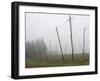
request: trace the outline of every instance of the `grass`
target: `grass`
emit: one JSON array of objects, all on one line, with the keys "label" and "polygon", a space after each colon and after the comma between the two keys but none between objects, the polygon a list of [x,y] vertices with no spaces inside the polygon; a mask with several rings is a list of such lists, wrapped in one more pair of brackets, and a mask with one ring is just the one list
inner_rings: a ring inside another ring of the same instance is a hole
[{"label": "grass", "polygon": [[45,58],[47,57],[41,58],[34,58],[34,57],[30,59],[27,59],[26,57],[25,67],[28,68],[41,67],[50,67],[63,66],[76,66],[89,65],[89,56],[90,55],[86,54],[84,56],[81,54],[76,54],[75,53],[74,58],[73,62],[72,59],[71,54],[68,54],[64,55],[64,59],[63,61],[60,55],[55,55],[57,54],[53,55],[48,55],[48,59]]}]

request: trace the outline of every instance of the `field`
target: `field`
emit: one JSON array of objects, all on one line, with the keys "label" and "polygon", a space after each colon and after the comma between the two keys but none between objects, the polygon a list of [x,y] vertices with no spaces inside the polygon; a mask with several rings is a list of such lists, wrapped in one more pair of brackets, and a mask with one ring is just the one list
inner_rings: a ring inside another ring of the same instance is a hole
[{"label": "field", "polygon": [[28,68],[43,67],[49,67],[64,66],[76,66],[89,65],[89,54],[83,54],[85,55],[81,54],[74,54],[74,59],[72,62],[72,55],[70,54],[64,54],[64,59],[63,61],[61,55],[54,54],[56,55],[48,55],[48,57],[44,57],[40,56],[41,57],[33,57],[30,59],[26,58],[25,63],[25,67]]}]

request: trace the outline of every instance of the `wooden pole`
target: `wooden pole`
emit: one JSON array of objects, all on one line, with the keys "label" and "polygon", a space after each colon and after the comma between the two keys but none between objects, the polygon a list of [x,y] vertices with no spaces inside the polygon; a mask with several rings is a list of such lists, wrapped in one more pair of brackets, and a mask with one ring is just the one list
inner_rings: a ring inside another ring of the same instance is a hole
[{"label": "wooden pole", "polygon": [[71,20],[71,16],[69,14],[69,18],[70,30],[70,34],[71,42],[72,54],[72,61],[74,61],[74,50],[73,43],[72,30],[72,25]]},{"label": "wooden pole", "polygon": [[83,55],[84,57],[85,45],[85,34],[86,28],[84,28],[83,37]]},{"label": "wooden pole", "polygon": [[59,35],[57,27],[56,26],[56,30],[58,39],[59,44],[62,57],[63,62],[64,61],[64,57],[61,44]]},{"label": "wooden pole", "polygon": [[47,61],[48,59],[48,57],[46,49],[43,38],[42,37],[43,48],[44,46],[44,51]]},{"label": "wooden pole", "polygon": [[52,53],[51,50],[51,39],[50,42],[50,55]]}]

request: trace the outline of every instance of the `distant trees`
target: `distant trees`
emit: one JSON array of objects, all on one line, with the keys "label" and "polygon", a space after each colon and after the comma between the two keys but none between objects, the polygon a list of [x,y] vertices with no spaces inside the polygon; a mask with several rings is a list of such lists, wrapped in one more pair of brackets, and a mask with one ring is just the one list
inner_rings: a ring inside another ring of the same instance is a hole
[{"label": "distant trees", "polygon": [[44,43],[42,39],[37,39],[39,40],[28,42],[30,41],[26,41],[26,45],[25,43],[26,47],[25,45],[26,58],[30,58],[28,59],[33,58],[39,58],[44,57],[42,58],[46,57],[46,58],[48,57],[44,54],[46,54],[48,50],[47,51],[47,47],[45,43],[45,41]]}]

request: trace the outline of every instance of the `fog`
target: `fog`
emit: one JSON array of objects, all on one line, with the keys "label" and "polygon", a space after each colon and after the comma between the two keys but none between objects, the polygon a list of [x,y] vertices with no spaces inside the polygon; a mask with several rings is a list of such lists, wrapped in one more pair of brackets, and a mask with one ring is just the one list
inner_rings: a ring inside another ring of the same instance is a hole
[{"label": "fog", "polygon": [[[71,54],[72,50],[71,45],[70,32],[70,28],[69,15],[65,14],[67,15],[59,14],[52,14],[36,13],[25,13],[26,18],[25,22],[26,26],[26,42],[30,42],[43,39],[45,43],[48,50],[51,51],[55,51],[60,52],[60,48],[58,39],[56,29],[57,26],[58,31],[61,44],[62,48],[64,54],[67,54],[65,53]],[[84,28],[86,28],[85,37],[85,52],[88,53],[89,53],[89,45],[90,47],[89,43],[90,39],[89,35],[90,31],[90,18],[87,14],[87,16],[83,15],[71,15],[72,32],[73,44],[74,49],[74,53],[82,53],[83,47],[83,36]]]}]

